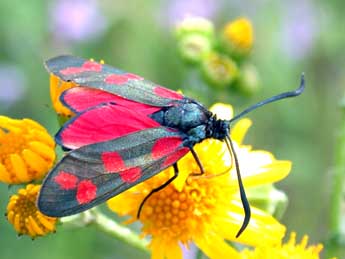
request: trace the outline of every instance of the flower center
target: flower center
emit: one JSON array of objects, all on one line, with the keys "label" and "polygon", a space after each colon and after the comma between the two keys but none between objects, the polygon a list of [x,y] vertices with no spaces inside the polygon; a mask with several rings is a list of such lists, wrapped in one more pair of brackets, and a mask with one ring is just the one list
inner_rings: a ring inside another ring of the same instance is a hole
[{"label": "flower center", "polygon": [[171,238],[180,240],[185,243],[192,239],[191,234],[197,232],[202,231],[203,225],[209,221],[208,219],[216,205],[215,201],[217,200],[217,188],[216,186],[212,192],[208,183],[209,179],[198,179],[189,178],[186,183],[182,191],[180,193],[172,184],[152,196],[147,202],[144,207],[143,214],[141,219],[144,224],[144,229],[148,234],[169,236]]}]

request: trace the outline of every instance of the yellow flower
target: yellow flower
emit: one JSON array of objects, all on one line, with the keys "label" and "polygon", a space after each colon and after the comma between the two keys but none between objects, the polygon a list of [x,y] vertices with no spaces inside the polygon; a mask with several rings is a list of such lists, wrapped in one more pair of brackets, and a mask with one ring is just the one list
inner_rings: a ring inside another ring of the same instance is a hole
[{"label": "yellow flower", "polygon": [[223,38],[224,42],[226,45],[226,47],[233,51],[241,53],[247,53],[252,48],[254,35],[253,37],[253,30],[251,22],[248,19],[244,18],[239,18],[234,21],[230,22],[224,27],[223,32]]},{"label": "yellow flower", "polygon": [[75,114],[69,109],[61,103],[60,98],[61,94],[66,90],[73,87],[77,86],[75,83],[71,82],[67,82],[60,79],[56,76],[52,74],[50,76],[50,93],[53,106],[55,110],[60,116],[69,118]]},{"label": "yellow flower", "polygon": [[13,225],[17,233],[20,234],[28,235],[32,238],[39,236],[43,236],[47,234],[55,231],[55,226],[57,219],[43,215],[36,207],[36,199],[41,185],[28,184],[25,188],[19,190],[17,194],[11,196],[9,202],[7,206],[7,218],[9,222]]},{"label": "yellow flower", "polygon": [[43,126],[32,120],[28,119],[17,120],[9,118],[5,116],[0,116],[0,181],[10,184],[24,183],[42,178],[52,166],[55,159],[55,145],[54,141]]},{"label": "yellow flower", "polygon": [[323,247],[321,244],[313,245],[307,247],[308,243],[308,236],[306,235],[304,236],[299,244],[296,244],[296,233],[292,232],[290,235],[290,239],[287,243],[274,246],[269,246],[262,243],[262,245],[257,247],[253,250],[244,249],[241,253],[241,259],[264,259],[268,258],[281,259],[288,259],[292,258],[305,259],[320,259],[320,253]]},{"label": "yellow flower", "polygon": [[[141,212],[140,219],[143,225],[142,234],[152,236],[150,247],[152,254],[152,258],[182,258],[181,244],[187,247],[193,241],[209,258],[239,258],[238,252],[225,241],[229,240],[255,246],[263,243],[271,245],[279,244],[285,232],[285,227],[263,211],[252,207],[252,218],[247,228],[237,240],[235,236],[242,224],[244,214],[238,191],[238,184],[234,167],[228,151],[225,144],[219,140],[208,139],[194,147],[205,170],[205,175],[199,176],[190,176],[191,173],[198,173],[200,170],[191,154],[188,154],[178,162],[180,174],[170,185],[151,196],[144,205]],[[242,145],[242,140],[251,123],[249,119],[243,119],[236,124],[232,131],[232,136],[240,163],[243,182],[246,187],[269,183],[282,179],[289,173],[291,165],[290,161],[277,161],[270,152],[254,150],[249,146]],[[127,222],[135,221],[139,206],[142,201],[150,191],[165,182],[174,171],[170,168],[152,178],[109,200],[108,205],[112,210],[123,216],[128,215],[132,217]],[[230,117],[232,113],[232,107],[217,104],[212,110],[221,118]]]},{"label": "yellow flower", "polygon": [[[62,80],[58,77],[53,74],[50,74],[50,94],[52,103],[55,110],[61,119],[61,124],[63,124],[66,120],[75,115],[75,114],[60,101],[60,97],[63,92],[68,89],[78,86],[76,83],[72,82],[67,82]],[[104,60],[100,60],[100,63],[103,64],[105,63]],[[90,59],[90,61],[94,61],[94,59]]]}]

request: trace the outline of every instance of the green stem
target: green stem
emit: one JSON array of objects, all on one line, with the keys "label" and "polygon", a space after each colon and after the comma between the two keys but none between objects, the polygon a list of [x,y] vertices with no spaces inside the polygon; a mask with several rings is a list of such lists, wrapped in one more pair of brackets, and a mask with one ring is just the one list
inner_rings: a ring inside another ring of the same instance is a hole
[{"label": "green stem", "polygon": [[98,211],[94,211],[94,217],[95,217],[90,223],[96,226],[105,233],[109,234],[111,236],[116,238],[121,241],[130,245],[138,249],[147,253],[149,253],[149,251],[147,247],[148,242],[146,240],[142,239],[135,233],[130,230],[130,229],[123,226],[117,223],[102,213]]},{"label": "green stem", "polygon": [[330,220],[330,238],[327,243],[326,252],[331,256],[335,256],[334,252],[335,253],[339,254],[343,248],[344,250],[345,231],[343,227],[344,221],[342,217],[342,207],[344,203],[345,177],[345,97],[340,106],[340,117],[335,145],[335,162],[334,173],[332,178],[333,184],[331,189]]}]

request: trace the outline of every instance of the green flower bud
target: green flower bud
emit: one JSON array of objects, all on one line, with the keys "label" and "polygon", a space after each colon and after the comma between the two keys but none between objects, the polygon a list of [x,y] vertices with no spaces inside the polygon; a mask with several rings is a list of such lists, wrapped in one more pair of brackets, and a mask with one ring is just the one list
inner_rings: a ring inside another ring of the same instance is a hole
[{"label": "green flower bud", "polygon": [[189,34],[184,37],[179,41],[178,45],[178,49],[181,56],[186,62],[193,63],[200,63],[203,57],[204,56],[210,52],[212,48],[212,44],[210,40],[206,37],[202,35],[196,34]]},{"label": "green flower bud", "polygon": [[267,212],[272,215],[276,218],[280,219],[283,215],[287,207],[288,199],[287,195],[283,192],[277,189],[271,184],[267,185],[256,187],[246,189],[248,199],[251,205],[261,209]]},{"label": "green flower bud", "polygon": [[213,52],[203,58],[202,67],[202,71],[206,81],[213,86],[220,88],[224,88],[230,85],[237,76],[238,74],[238,69],[236,64],[230,57],[214,52]]},{"label": "green flower bud", "polygon": [[244,64],[241,68],[241,72],[238,79],[238,84],[237,84],[239,91],[240,91],[244,94],[249,96],[255,94],[260,88],[260,81],[258,72],[255,66],[251,64]]},{"label": "green flower bud", "polygon": [[207,38],[212,39],[214,38],[214,27],[212,23],[208,20],[204,18],[198,17],[190,17],[185,19],[176,26],[176,36],[178,40],[179,40],[190,34],[197,34],[202,35]]}]

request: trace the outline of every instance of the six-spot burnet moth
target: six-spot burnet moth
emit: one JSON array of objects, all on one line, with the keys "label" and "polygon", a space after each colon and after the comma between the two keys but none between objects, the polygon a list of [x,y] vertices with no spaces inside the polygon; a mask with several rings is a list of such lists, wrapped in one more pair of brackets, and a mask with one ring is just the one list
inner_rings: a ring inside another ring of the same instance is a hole
[{"label": "six-spot burnet moth", "polygon": [[142,207],[149,196],[165,187],[178,176],[178,160],[191,151],[200,169],[200,174],[204,173],[202,164],[193,148],[195,144],[209,138],[214,138],[225,142],[234,160],[239,186],[240,195],[245,214],[242,226],[237,234],[238,237],[248,225],[250,218],[250,208],[241,179],[239,165],[230,136],[230,127],[231,123],[256,108],[281,99],[300,95],[304,89],[304,75],[298,89],[271,97],[248,108],[230,120],[220,120],[200,103],[181,94],[146,80],[139,76],[125,72],[107,65],[72,56],[59,56],[49,60],[45,63],[47,70],[61,80],[76,83],[76,87],[66,90],[61,96],[62,103],[77,114],[60,129],[55,138],[57,143],[69,151],[57,164],[45,178],[38,199],[38,207],[41,212],[49,216],[60,217],[79,213],[97,205],[139,183],[155,175],[168,167],[173,166],[175,173],[173,177],[146,197],[138,210],[138,218]]}]

